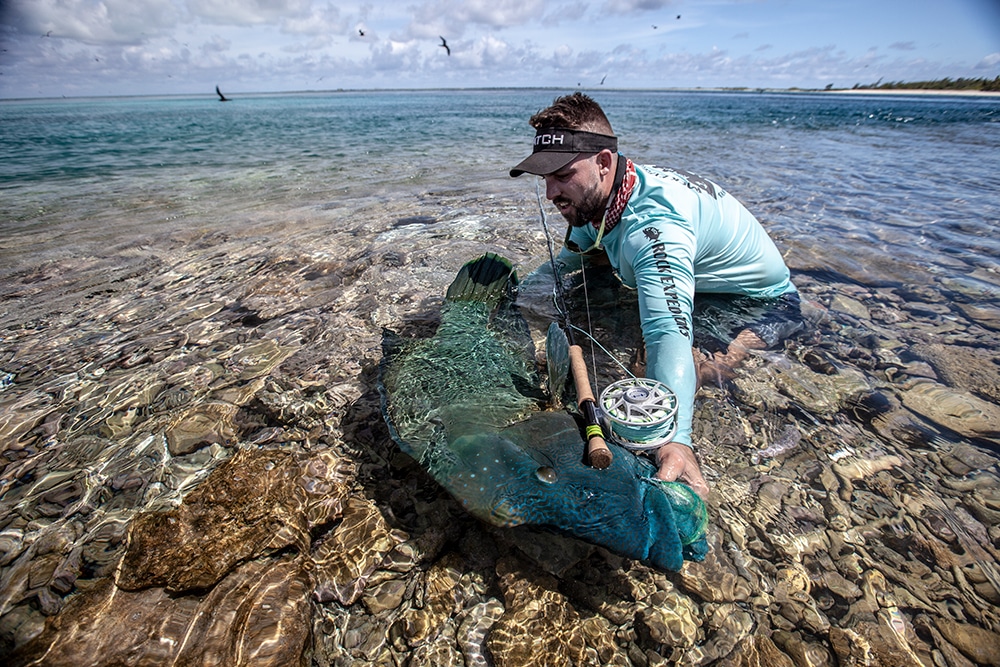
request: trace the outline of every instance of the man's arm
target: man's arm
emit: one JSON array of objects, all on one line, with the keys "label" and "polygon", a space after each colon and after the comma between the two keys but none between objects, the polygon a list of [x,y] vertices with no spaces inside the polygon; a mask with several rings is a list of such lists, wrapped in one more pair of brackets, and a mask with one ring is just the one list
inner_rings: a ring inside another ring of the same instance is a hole
[{"label": "man's arm", "polygon": [[691,347],[693,338],[692,317],[695,284],[694,277],[695,240],[693,232],[684,225],[668,219],[652,222],[626,240],[623,250],[634,271],[647,358],[647,375],[667,385],[675,394],[678,400],[677,431],[672,441],[657,451],[658,477],[670,481],[678,479],[687,483],[701,496],[706,497],[709,491],[690,445],[694,397],[697,387],[697,377]]}]

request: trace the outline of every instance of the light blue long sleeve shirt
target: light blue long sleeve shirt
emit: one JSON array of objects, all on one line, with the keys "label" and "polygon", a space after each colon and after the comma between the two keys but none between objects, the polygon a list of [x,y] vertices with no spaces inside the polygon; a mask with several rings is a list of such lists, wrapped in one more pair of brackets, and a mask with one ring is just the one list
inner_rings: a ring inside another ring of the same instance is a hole
[{"label": "light blue long sleeve shirt", "polygon": [[[780,252],[759,222],[740,202],[710,181],[682,172],[636,165],[637,182],[619,223],[601,239],[610,262],[625,285],[638,290],[638,302],[647,358],[647,375],[669,386],[678,397],[678,430],[673,440],[690,446],[694,395],[698,384],[691,349],[693,340],[692,311],[696,292],[727,293],[769,298],[796,291]],[[593,246],[598,231],[589,225],[572,229],[569,240],[584,249]],[[567,270],[580,267],[580,256],[564,248],[556,261]]]}]

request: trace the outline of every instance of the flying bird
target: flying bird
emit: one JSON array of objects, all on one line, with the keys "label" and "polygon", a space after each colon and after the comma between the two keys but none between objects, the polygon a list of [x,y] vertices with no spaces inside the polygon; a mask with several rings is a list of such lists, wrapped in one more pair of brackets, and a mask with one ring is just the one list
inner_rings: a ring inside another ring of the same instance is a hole
[{"label": "flying bird", "polygon": [[681,15],[679,14],[675,16],[677,17],[676,18],[679,20],[681,17]]},{"label": "flying bird", "polygon": [[363,37],[365,34],[364,30],[360,29],[358,29],[359,35]]},{"label": "flying bird", "polygon": [[438,46],[445,48],[448,56],[452,55],[451,54],[450,48],[447,43],[444,37],[442,35],[440,38],[442,43]]},{"label": "flying bird", "polygon": [[652,25],[652,27],[654,30],[658,28],[658,26],[656,25]]},{"label": "flying bird", "polygon": [[607,75],[605,74],[602,78],[599,85],[603,85],[605,81]]},{"label": "flying bird", "polygon": [[230,99],[224,96],[221,92],[218,85],[216,85],[215,90],[219,97],[221,102],[231,101],[230,100]]}]

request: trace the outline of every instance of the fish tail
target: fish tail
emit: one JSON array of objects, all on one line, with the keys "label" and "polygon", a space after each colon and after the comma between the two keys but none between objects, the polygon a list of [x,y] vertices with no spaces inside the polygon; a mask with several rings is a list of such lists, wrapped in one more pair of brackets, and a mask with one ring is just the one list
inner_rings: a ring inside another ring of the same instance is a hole
[{"label": "fish tail", "polygon": [[487,253],[466,263],[460,270],[447,291],[446,301],[480,301],[495,306],[507,298],[512,298],[519,281],[513,264],[505,258],[493,253]]}]

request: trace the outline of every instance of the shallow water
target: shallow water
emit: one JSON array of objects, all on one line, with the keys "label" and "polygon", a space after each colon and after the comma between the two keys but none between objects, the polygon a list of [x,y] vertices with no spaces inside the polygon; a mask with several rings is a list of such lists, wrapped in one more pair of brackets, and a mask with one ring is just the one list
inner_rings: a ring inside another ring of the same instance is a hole
[{"label": "shallow water", "polygon": [[[992,99],[602,91],[599,95],[630,158],[685,168],[718,181],[747,204],[773,233],[809,306],[813,332],[775,355],[756,357],[727,388],[704,390],[696,438],[711,485],[715,563],[671,579],[569,542],[544,552],[548,538],[485,530],[396,452],[380,418],[375,386],[383,326],[420,336],[433,330],[444,289],[465,259],[494,250],[531,269],[547,258],[532,180],[505,175],[531,142],[526,118],[558,93],[527,91],[344,93],[247,97],[227,103],[191,98],[61,100],[0,103],[0,517],[0,633],[6,650],[23,645],[70,602],[96,599],[107,576],[132,581],[140,608],[165,589],[181,597],[157,599],[159,617],[186,628],[177,604],[207,603],[205,584],[164,583],[125,560],[127,527],[145,510],[174,509],[239,449],[288,455],[303,488],[338,488],[339,510],[298,492],[274,495],[280,526],[310,517],[296,535],[236,556],[232,544],[252,544],[224,520],[198,524],[226,548],[211,554],[233,568],[222,583],[267,572],[278,581],[305,581],[277,624],[248,621],[241,637],[285,636],[316,664],[424,663],[429,654],[515,665],[526,637],[548,636],[553,643],[528,655],[581,650],[607,664],[710,663],[763,634],[786,652],[844,657],[844,636],[885,644],[879,624],[904,628],[895,650],[928,659],[964,649],[948,622],[998,632],[996,560],[1000,531],[996,468],[1000,283],[998,272],[1000,101]],[[638,333],[627,315],[601,322],[601,304],[627,313],[628,297],[595,275],[590,297],[595,333],[627,363]],[[109,661],[112,639],[94,632],[76,655]],[[525,311],[539,330],[551,314],[543,297],[525,295]],[[526,596],[548,601],[540,620],[519,616]],[[590,578],[617,581],[598,598],[575,583]],[[134,645],[141,654],[155,631],[140,623]],[[217,647],[230,635],[222,621],[203,645]],[[62,634],[42,635],[55,647],[72,645],[63,619]],[[283,486],[271,478],[263,487],[232,491],[250,497]],[[199,570],[180,544],[175,569]],[[289,631],[294,618],[313,629],[308,640]],[[602,358],[602,383],[621,372]],[[662,617],[667,608],[681,610],[675,625]],[[133,610],[106,608],[107,621]],[[454,599],[438,599],[451,580]]]}]

